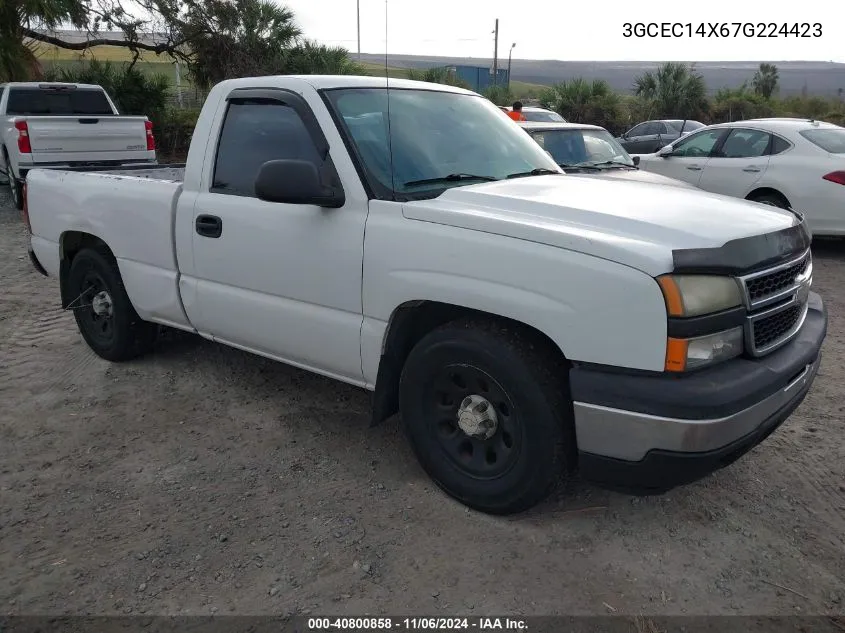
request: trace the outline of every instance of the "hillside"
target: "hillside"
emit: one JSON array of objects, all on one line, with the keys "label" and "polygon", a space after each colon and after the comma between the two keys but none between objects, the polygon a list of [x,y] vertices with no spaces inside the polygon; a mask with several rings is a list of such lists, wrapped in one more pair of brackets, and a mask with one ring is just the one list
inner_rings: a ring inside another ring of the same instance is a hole
[{"label": "hillside", "polygon": [[[642,72],[656,68],[658,62],[572,62],[557,60],[535,60],[513,59],[512,64],[512,85],[519,94],[537,94],[543,86],[576,77],[605,80],[617,91],[630,92],[633,79]],[[845,64],[831,62],[775,61],[780,73],[780,95],[785,96],[796,95],[805,90],[809,94],[828,96],[842,96],[845,91]],[[696,67],[703,76],[711,93],[723,87],[736,87],[750,80],[758,66],[759,62],[695,62]],[[401,55],[389,55],[389,75],[400,77],[410,68],[421,69],[456,64],[492,66],[491,58],[474,58]],[[67,65],[80,58],[81,54],[38,44],[38,54],[44,65]],[[144,55],[142,68],[148,72],[160,72],[173,77],[174,69],[168,58]],[[111,47],[100,47],[88,52],[87,56],[119,61],[131,59],[127,50]],[[384,68],[384,56],[380,54],[362,54],[361,61],[374,75]],[[62,31],[61,36],[72,39],[83,36]],[[506,57],[499,62],[506,65]]]},{"label": "hillside", "polygon": [[[547,85],[575,77],[606,80],[616,91],[630,92],[633,78],[645,71],[655,69],[659,62],[571,62],[556,60],[531,60],[513,59],[511,80],[533,84]],[[785,96],[799,94],[806,88],[807,93],[828,96],[842,95],[845,90],[845,64],[829,62],[776,61],[780,76],[780,95]],[[703,76],[711,93],[723,87],[738,87],[745,81],[749,81],[758,67],[760,62],[695,62],[696,68]],[[395,68],[425,68],[447,65],[469,65],[492,66],[492,58],[473,58],[395,55],[389,55],[389,65]],[[362,54],[362,61],[372,65],[384,65],[384,55]]]}]

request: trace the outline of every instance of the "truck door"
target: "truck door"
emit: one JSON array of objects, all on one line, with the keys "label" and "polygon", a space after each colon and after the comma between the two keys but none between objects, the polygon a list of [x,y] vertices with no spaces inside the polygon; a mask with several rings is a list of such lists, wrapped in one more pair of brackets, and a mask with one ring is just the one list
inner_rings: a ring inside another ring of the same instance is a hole
[{"label": "truck door", "polygon": [[343,208],[327,209],[313,205],[272,203],[260,200],[254,195],[254,183],[261,164],[274,159],[295,159],[323,162],[317,148],[326,144],[325,136],[307,102],[300,96],[285,90],[236,90],[228,97],[218,139],[210,140],[203,183],[192,210],[192,277],[182,287],[192,289],[193,296],[185,299],[186,313],[198,331],[219,341],[339,378],[361,383],[360,331],[362,322],[361,292],[364,232],[368,202],[360,184],[342,180],[347,199]]}]

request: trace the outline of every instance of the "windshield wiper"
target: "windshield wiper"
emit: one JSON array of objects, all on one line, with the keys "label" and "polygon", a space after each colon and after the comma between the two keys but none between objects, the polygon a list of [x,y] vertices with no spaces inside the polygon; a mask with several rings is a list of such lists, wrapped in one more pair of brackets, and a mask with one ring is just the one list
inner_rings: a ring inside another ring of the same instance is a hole
[{"label": "windshield wiper", "polygon": [[612,160],[597,162],[591,162],[584,165],[574,165],[578,167],[585,166],[593,167],[608,166],[622,167],[635,168],[635,165],[629,163]]},{"label": "windshield wiper", "polygon": [[529,171],[512,173],[505,177],[509,179],[514,178],[534,176],[541,175],[559,175],[562,173],[560,172],[549,169],[543,168],[536,168]]},{"label": "windshield wiper", "polygon": [[441,177],[431,178],[409,181],[403,184],[404,187],[410,187],[418,185],[443,183],[446,182],[456,182],[473,180],[478,181],[494,181],[498,179],[490,176],[477,175],[465,173],[453,173]]},{"label": "windshield wiper", "polygon": [[591,163],[581,163],[577,164],[559,164],[560,167],[565,170],[579,170],[586,169],[599,170],[600,168],[595,165]]}]

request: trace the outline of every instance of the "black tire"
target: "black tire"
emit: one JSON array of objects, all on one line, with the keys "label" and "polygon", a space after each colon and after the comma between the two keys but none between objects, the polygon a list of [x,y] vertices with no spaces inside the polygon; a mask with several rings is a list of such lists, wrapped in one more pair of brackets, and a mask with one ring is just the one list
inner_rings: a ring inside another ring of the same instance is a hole
[{"label": "black tire", "polygon": [[[149,351],[155,342],[158,329],[156,325],[141,320],[134,308],[125,290],[116,261],[110,253],[92,249],[83,249],[73,259],[67,280],[69,297],[76,300],[72,306],[79,330],[86,342],[96,354],[107,360],[116,362],[129,360]],[[107,296],[111,311],[98,314],[92,306],[99,300],[99,309],[103,310],[103,303]]]},{"label": "black tire", "polygon": [[[544,498],[574,462],[576,446],[571,402],[567,386],[566,364],[561,354],[544,340],[517,326],[491,320],[461,320],[439,327],[422,338],[411,351],[403,368],[399,391],[402,422],[413,449],[423,468],[440,488],[469,507],[491,514],[509,514],[526,510]],[[471,395],[489,398],[495,412],[496,424],[489,438],[471,437],[458,424],[458,411]]]},{"label": "black tire", "polygon": [[787,200],[782,196],[772,193],[767,193],[754,196],[752,200],[756,202],[772,206],[783,209],[789,209],[790,206]]}]

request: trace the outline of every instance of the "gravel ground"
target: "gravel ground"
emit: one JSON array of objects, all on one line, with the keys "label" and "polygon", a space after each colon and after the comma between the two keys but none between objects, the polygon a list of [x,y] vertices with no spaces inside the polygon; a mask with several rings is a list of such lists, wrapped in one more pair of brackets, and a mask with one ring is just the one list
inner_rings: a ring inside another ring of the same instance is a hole
[{"label": "gravel ground", "polygon": [[71,315],[59,310],[57,282],[34,273],[25,254],[25,234],[5,196],[0,207],[0,614],[491,614],[722,614],[773,615],[840,614],[845,612],[845,369],[845,243],[829,242],[816,245],[816,287],[828,302],[830,325],[821,372],[808,399],[782,428],[739,462],[704,481],[655,498],[636,498],[603,491],[577,481],[529,514],[496,519],[469,511],[434,488],[416,463],[394,420],[368,429],[368,396],[362,391],[183,334],[168,335],[155,354],[128,364],[110,364],[94,356],[83,343]]}]

